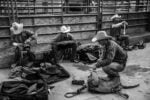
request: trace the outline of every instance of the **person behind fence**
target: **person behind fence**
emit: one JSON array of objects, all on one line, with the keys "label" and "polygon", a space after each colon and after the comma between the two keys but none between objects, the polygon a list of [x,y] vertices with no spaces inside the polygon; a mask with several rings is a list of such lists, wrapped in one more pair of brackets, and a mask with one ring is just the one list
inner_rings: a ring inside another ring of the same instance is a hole
[{"label": "person behind fence", "polygon": [[61,51],[65,50],[69,48],[71,48],[72,52],[71,50],[71,56],[70,61],[72,62],[76,62],[76,58],[75,60],[76,56],[75,58],[76,54],[77,45],[76,41],[71,33],[69,33],[70,31],[70,26],[66,26],[64,25],[60,27],[60,31],[62,31],[56,36],[57,37],[53,39],[52,44],[52,48],[54,52],[55,56],[55,61],[57,62],[58,61],[57,58],[57,51],[61,50],[59,51]]},{"label": "person behind fence", "polygon": [[107,35],[108,34],[104,31],[98,31],[98,33],[93,37],[92,42],[98,42],[104,49],[103,55],[102,59],[98,59],[96,64],[94,65],[94,69],[97,68],[98,68],[102,67],[103,71],[107,74],[108,78],[107,76],[104,80],[111,80],[115,78],[119,78],[120,76],[119,77],[119,72],[123,71],[125,68],[128,56],[127,58],[127,52],[119,45],[113,40],[111,36]]},{"label": "person behind fence", "polygon": [[19,59],[20,54],[18,52],[24,49],[25,49],[25,48],[25,44],[29,44],[27,45],[26,46],[30,46],[36,44],[36,34],[35,34],[32,32],[28,30],[24,30],[23,27],[23,23],[21,23],[13,22],[11,27],[10,30],[12,34],[12,38],[11,36],[12,40],[12,45],[16,47],[15,54],[15,61],[16,63]]},{"label": "person behind fence", "polygon": [[[117,14],[116,14],[111,17],[112,23],[110,30],[110,35],[115,38],[116,41],[119,42],[120,45],[124,47],[123,48],[128,50],[129,48],[129,37],[130,36],[126,35],[126,26],[129,24],[125,21],[121,21],[121,16],[120,16]],[[124,29],[122,32],[123,27]],[[124,46],[123,44],[124,42]]]}]

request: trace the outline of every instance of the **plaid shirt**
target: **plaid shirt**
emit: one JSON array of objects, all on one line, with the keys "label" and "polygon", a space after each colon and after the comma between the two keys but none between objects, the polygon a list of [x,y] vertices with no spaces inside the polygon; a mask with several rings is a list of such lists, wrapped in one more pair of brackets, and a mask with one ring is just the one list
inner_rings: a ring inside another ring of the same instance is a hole
[{"label": "plaid shirt", "polygon": [[108,40],[108,44],[105,49],[104,52],[104,54],[103,59],[99,59],[96,64],[96,67],[101,67],[106,66],[112,63],[113,62],[117,62],[121,64],[125,64],[127,60],[127,52],[123,50],[124,49],[120,47],[117,43],[112,40]]}]

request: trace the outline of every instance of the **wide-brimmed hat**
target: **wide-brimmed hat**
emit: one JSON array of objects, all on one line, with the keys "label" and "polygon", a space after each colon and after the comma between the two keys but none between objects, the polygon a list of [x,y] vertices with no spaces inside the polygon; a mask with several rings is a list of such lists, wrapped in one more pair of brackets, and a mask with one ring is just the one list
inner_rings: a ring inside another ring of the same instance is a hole
[{"label": "wide-brimmed hat", "polygon": [[111,39],[112,37],[108,35],[107,34],[105,31],[98,31],[98,33],[93,37],[92,42],[94,42],[107,39]]},{"label": "wide-brimmed hat", "polygon": [[122,17],[117,14],[116,14],[112,16],[111,19],[112,20],[117,19],[115,18],[120,18]]},{"label": "wide-brimmed hat", "polygon": [[13,24],[12,22],[12,27],[10,29],[13,33],[14,34],[20,34],[22,32],[23,28],[23,23],[20,23],[20,24],[16,22],[14,22]]},{"label": "wide-brimmed hat", "polygon": [[61,26],[60,30],[63,34],[64,33],[70,32],[70,26],[63,26],[65,25]]}]

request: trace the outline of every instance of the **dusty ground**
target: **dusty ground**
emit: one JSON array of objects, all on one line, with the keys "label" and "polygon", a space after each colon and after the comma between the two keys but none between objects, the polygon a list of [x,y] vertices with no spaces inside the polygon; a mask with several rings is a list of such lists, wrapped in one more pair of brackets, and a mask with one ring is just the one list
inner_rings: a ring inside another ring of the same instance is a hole
[{"label": "dusty ground", "polygon": [[[128,52],[129,58],[127,64],[127,66],[124,72],[120,73],[121,75],[121,80],[123,84],[131,84],[140,83],[140,87],[132,89],[124,89],[121,91],[130,95],[129,100],[150,100],[150,42],[145,49],[141,50],[136,50]],[[74,63],[64,62],[60,64],[70,73],[71,77],[68,79],[64,81],[53,84],[55,87],[52,91],[52,95],[54,96],[48,96],[50,97],[49,100],[69,100],[63,96],[66,92],[73,91],[74,91],[81,86],[75,86],[71,85],[71,81],[73,78],[74,77],[77,79],[82,79],[86,80],[88,75],[89,75],[89,71],[88,70],[90,67],[81,63],[73,64]],[[72,100],[124,100],[124,99],[114,94],[105,95],[99,94],[93,94],[89,93],[85,90],[83,93],[75,97],[69,99]],[[0,72],[0,80],[2,81],[7,79],[9,71],[9,69],[1,69]],[[99,72],[101,76],[105,76],[105,73],[101,70],[99,70]]]}]

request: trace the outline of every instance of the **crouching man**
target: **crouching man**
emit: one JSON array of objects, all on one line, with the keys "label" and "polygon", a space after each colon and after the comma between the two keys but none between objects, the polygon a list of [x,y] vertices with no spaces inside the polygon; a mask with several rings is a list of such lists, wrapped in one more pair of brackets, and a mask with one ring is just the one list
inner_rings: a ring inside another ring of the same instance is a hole
[{"label": "crouching man", "polygon": [[[15,63],[19,63],[18,62],[21,56],[21,53],[19,53],[25,49],[29,49],[31,45],[36,44],[36,34],[32,33],[34,32],[28,31],[23,29],[23,23],[19,23],[15,22],[13,23],[12,24],[12,25],[10,29],[11,33],[12,33],[12,37],[10,38],[12,38],[12,42],[13,46],[17,47],[16,48],[15,53]],[[28,54],[31,55],[33,54],[28,50],[29,51]]]},{"label": "crouching man", "polygon": [[97,62],[94,67],[96,67],[93,69],[102,67],[103,71],[107,74],[108,77],[104,80],[110,81],[108,80],[111,80],[115,78],[119,78],[120,76],[119,77],[119,72],[123,71],[125,68],[127,60],[127,55],[126,51],[124,51],[122,47],[118,45],[115,41],[113,41],[111,36],[108,36],[106,32],[104,31],[99,31],[96,36],[92,39],[92,42],[97,42],[101,45],[103,46],[104,50],[103,57],[102,59],[98,59]]}]

